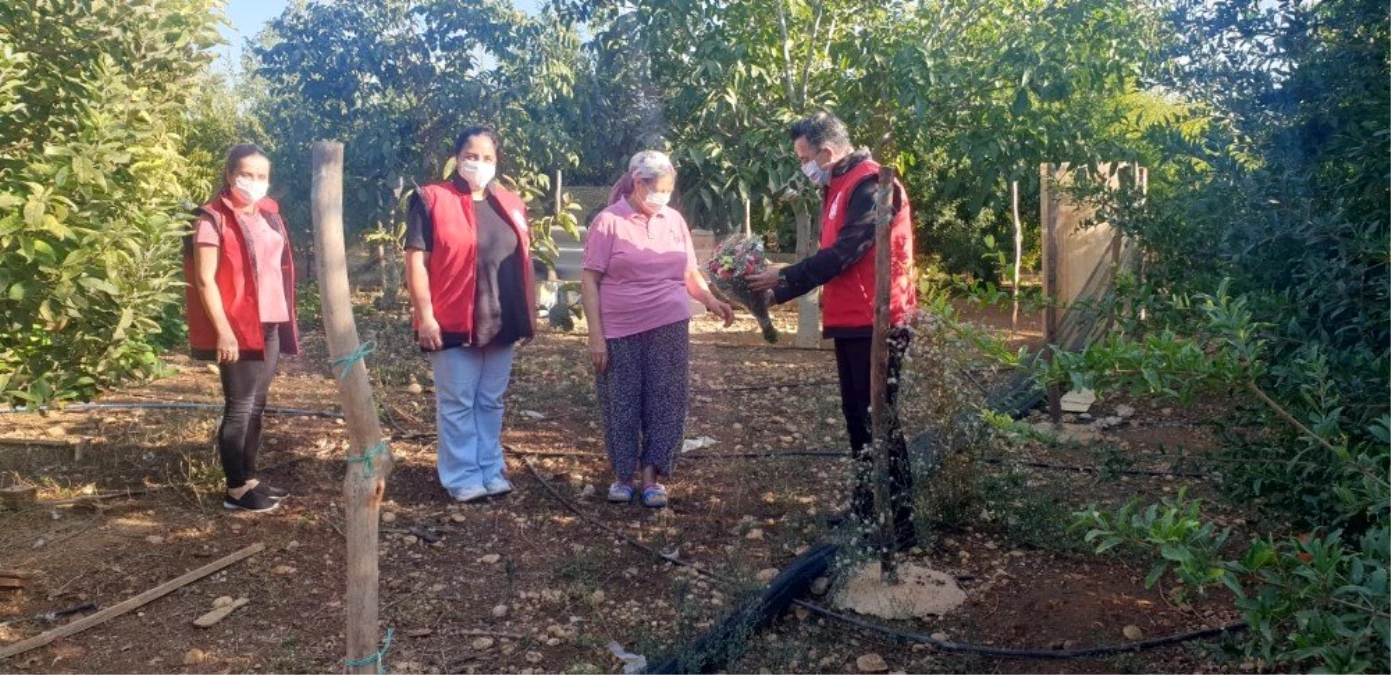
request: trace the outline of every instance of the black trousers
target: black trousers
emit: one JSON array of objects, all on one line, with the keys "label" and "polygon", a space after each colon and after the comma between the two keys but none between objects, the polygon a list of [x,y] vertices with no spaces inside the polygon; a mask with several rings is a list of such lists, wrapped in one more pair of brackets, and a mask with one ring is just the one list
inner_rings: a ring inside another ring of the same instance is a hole
[{"label": "black trousers", "polygon": [[[841,395],[842,411],[845,418],[855,466],[855,478],[851,504],[853,514],[863,523],[874,522],[874,464],[871,408],[872,338],[838,338],[834,340]],[[888,437],[890,460],[890,496],[895,528],[900,539],[913,533],[913,478],[905,439],[895,415],[891,421]],[[890,405],[896,401],[903,358],[911,337],[907,329],[894,329],[890,335],[887,393]]]},{"label": "black trousers", "polygon": [[265,346],[264,357],[259,360],[251,360],[244,357],[231,364],[221,364],[219,368],[224,399],[224,411],[218,434],[218,450],[229,490],[240,488],[255,476],[256,456],[261,441],[262,421],[270,386],[275,374],[279,353],[279,324],[263,324]]}]

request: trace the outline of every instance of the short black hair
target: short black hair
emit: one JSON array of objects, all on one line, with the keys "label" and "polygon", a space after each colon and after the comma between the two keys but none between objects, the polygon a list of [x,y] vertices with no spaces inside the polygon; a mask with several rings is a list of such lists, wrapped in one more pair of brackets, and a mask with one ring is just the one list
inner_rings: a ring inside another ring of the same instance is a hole
[{"label": "short black hair", "polygon": [[487,136],[493,143],[499,155],[502,149],[502,144],[496,131],[492,126],[486,125],[474,125],[464,129],[457,138],[454,147],[454,155],[458,155],[472,138],[478,136]]},{"label": "short black hair", "polygon": [[789,126],[788,133],[790,140],[804,139],[812,148],[832,148],[839,149],[849,147],[850,141],[847,128],[843,121],[828,112],[822,111],[796,121]]}]

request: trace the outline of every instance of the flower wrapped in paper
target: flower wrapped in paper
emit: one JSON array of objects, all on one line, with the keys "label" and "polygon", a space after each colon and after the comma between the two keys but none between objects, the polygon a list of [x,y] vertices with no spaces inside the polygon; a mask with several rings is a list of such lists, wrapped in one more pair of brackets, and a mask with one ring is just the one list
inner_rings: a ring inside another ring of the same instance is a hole
[{"label": "flower wrapped in paper", "polygon": [[779,335],[771,320],[765,295],[749,289],[746,278],[767,268],[768,261],[761,238],[734,235],[727,238],[717,246],[706,268],[710,283],[728,299],[745,307],[754,317],[760,325],[764,339],[771,344],[777,342]]}]

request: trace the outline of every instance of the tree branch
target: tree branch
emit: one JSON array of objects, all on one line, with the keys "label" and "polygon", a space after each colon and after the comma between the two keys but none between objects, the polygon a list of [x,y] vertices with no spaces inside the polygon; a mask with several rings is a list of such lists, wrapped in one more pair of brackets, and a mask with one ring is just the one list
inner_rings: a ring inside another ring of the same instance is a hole
[{"label": "tree branch", "polygon": [[1246,388],[1276,413],[1280,417],[1317,442],[1326,449],[1336,454],[1338,450],[1329,442],[1316,434],[1306,426],[1300,422],[1281,406],[1271,398],[1254,382],[1247,381]]},{"label": "tree branch", "polygon": [[[819,36],[820,25],[825,11],[825,0],[820,0],[816,5],[811,36],[808,42],[806,58],[801,79],[801,95],[797,105],[799,111],[805,108],[807,104],[810,71],[816,50],[815,45]],[[829,52],[830,40],[826,40],[827,52]]]},{"label": "tree branch", "polygon": [[786,0],[778,0],[776,4],[782,41],[782,51],[785,64],[783,73],[788,107],[794,106],[795,89],[791,51],[791,44],[787,21]]}]

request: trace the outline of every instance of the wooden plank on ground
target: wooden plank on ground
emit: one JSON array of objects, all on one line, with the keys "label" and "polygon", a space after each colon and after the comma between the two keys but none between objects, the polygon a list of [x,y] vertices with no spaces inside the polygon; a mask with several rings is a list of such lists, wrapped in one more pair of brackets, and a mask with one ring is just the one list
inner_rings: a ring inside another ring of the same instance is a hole
[{"label": "wooden plank on ground", "polygon": [[71,636],[142,606],[264,550],[266,545],[258,542],[220,559],[106,609],[29,639],[0,648],[1,660],[45,646],[61,638]]}]

